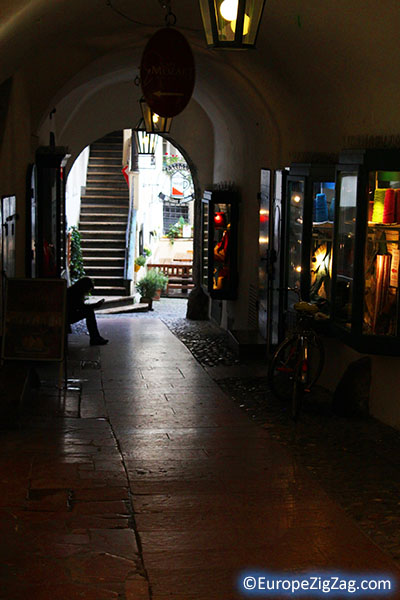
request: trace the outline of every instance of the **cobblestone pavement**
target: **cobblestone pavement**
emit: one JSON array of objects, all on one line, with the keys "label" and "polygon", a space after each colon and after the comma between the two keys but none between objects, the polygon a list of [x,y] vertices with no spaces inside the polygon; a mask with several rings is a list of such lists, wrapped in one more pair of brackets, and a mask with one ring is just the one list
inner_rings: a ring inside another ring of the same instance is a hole
[{"label": "cobblestone pavement", "polygon": [[345,418],[336,416],[331,410],[331,396],[326,390],[317,387],[309,398],[298,423],[294,424],[290,417],[289,407],[276,399],[270,390],[265,376],[236,376],[244,366],[258,373],[266,371],[261,363],[244,364],[239,362],[229,345],[228,335],[210,322],[189,321],[184,318],[163,318],[164,322],[191,351],[195,357],[218,383],[260,427],[267,429],[272,437],[291,449],[299,461],[309,469],[323,487],[346,511],[372,540],[387,551],[396,561],[400,561],[400,432],[384,425],[372,418]]}]

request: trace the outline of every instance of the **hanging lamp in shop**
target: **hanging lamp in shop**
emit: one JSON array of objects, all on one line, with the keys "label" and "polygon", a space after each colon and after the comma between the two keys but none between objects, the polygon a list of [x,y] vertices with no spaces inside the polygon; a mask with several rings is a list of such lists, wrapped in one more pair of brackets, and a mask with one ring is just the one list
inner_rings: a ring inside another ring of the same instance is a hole
[{"label": "hanging lamp in shop", "polygon": [[199,0],[200,7],[206,39],[208,47],[213,48],[238,49],[249,49],[255,47],[257,37],[265,3],[265,0]]}]

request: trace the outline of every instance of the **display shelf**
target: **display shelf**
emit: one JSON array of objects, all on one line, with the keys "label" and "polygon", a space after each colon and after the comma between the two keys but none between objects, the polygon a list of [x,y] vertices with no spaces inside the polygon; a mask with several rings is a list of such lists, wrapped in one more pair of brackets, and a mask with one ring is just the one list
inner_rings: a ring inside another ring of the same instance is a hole
[{"label": "display shelf", "polygon": [[[302,299],[318,303],[322,311],[329,315],[331,302],[331,275],[332,253],[334,226],[335,182],[335,165],[307,164],[292,164],[287,179],[287,225],[286,282],[287,287],[292,288],[300,287]],[[289,291],[287,295],[287,309],[291,310],[292,305],[298,300],[297,294]]]},{"label": "display shelf", "polygon": [[359,150],[343,152],[337,170],[337,204],[333,278],[334,307],[333,318],[338,335],[343,335],[346,342],[361,352],[396,355],[400,354],[400,310],[398,274],[399,266],[400,218],[400,155],[398,150]]}]

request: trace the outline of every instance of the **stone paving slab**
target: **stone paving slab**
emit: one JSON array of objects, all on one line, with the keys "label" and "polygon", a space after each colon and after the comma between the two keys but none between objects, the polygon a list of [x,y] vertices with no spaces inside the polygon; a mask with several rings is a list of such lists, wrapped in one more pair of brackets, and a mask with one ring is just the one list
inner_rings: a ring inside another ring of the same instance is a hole
[{"label": "stone paving slab", "polygon": [[[57,374],[48,364],[39,369],[42,385],[37,394],[22,407],[20,424],[17,430],[0,432],[0,591],[0,600],[15,600],[31,598],[35,600],[74,600],[80,598],[88,600],[149,600],[149,588],[137,540],[129,485],[121,454],[106,415],[99,368],[88,370],[81,359],[99,361],[100,350],[88,347],[86,336],[77,336],[70,347],[69,369],[80,382],[76,390],[57,390]],[[101,414],[99,418],[84,418],[89,409],[83,407],[81,391],[85,387],[86,401],[94,395]],[[101,398],[94,392],[86,393],[88,388],[101,390]],[[76,407],[71,410],[71,399]]]},{"label": "stone paving slab", "polygon": [[[7,501],[0,502],[0,600],[35,598],[41,600],[69,598],[135,600],[239,600],[235,582],[241,570],[251,567],[296,573],[308,569],[343,568],[356,573],[370,569],[400,577],[392,559],[369,539],[321,486],[292,450],[251,419],[199,367],[190,353],[159,319],[133,317],[105,317],[101,329],[111,342],[105,347],[91,349],[86,335],[71,335],[69,371],[80,385],[64,394],[42,387],[47,403],[27,406],[19,430],[0,435],[0,489],[12,489]],[[132,368],[149,374],[161,354],[171,359],[157,365],[155,379],[132,376]],[[172,356],[186,366],[178,374]],[[51,369],[46,366],[41,378],[49,378]],[[78,400],[70,411],[69,396]]]},{"label": "stone paving slab", "polygon": [[[238,598],[234,583],[239,570],[255,564],[262,568],[295,571],[313,568],[347,568],[359,571],[367,567],[398,572],[388,556],[373,544],[314,481],[288,450],[272,440],[269,432],[256,425],[223,394],[219,387],[196,369],[189,369],[182,386],[172,363],[159,369],[151,384],[153,393],[160,392],[158,410],[144,380],[135,379],[134,391],[129,400],[123,402],[123,412],[118,414],[118,401],[113,397],[110,403],[110,420],[124,457],[131,488],[136,523],[141,541],[144,562],[154,598],[225,598]],[[132,327],[132,336],[124,329],[123,339],[135,338],[135,348],[138,353],[144,348],[148,356],[151,346],[151,331],[158,341],[153,350],[156,356],[162,341],[174,351],[176,345],[169,333],[150,320],[136,321],[131,325],[124,321],[124,328]],[[102,365],[104,381],[114,366],[104,361]],[[174,417],[165,411],[165,398],[174,407]],[[123,325],[107,320],[108,331]],[[168,390],[172,378],[176,391],[172,394]],[[172,451],[182,453],[181,457],[171,458]],[[236,510],[229,510],[234,497]],[[126,375],[120,373],[121,382],[126,382]],[[146,412],[146,401],[152,409]],[[106,405],[108,393],[114,392],[105,390]],[[183,457],[188,450],[190,459]]]}]

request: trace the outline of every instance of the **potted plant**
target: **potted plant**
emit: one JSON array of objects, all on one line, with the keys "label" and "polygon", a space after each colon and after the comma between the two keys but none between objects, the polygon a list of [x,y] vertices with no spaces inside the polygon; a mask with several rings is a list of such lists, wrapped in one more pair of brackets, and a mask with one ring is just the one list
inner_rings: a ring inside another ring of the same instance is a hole
[{"label": "potted plant", "polygon": [[155,274],[153,269],[150,269],[145,276],[140,279],[136,284],[136,289],[141,296],[140,301],[142,303],[147,303],[149,306],[149,310],[152,310],[152,300],[158,288],[159,283],[157,277],[153,276],[157,274]]},{"label": "potted plant", "polygon": [[168,276],[163,273],[159,268],[149,270],[149,274],[150,272],[154,273],[152,275],[157,283],[158,287],[157,286],[156,292],[153,298],[155,300],[160,300],[161,296],[161,293],[166,289],[168,281]]},{"label": "potted plant", "polygon": [[146,261],[146,257],[142,255],[139,255],[135,260],[134,262],[135,266],[135,272],[138,272],[141,267],[145,265]]},{"label": "potted plant", "polygon": [[147,247],[143,247],[143,255],[144,255],[146,259],[150,257],[152,254],[152,253],[151,249]]},{"label": "potted plant", "polygon": [[180,234],[180,228],[179,228],[176,223],[175,225],[170,225],[168,231],[166,235],[169,239],[170,240],[170,244],[173,245],[176,238],[178,238]]}]

